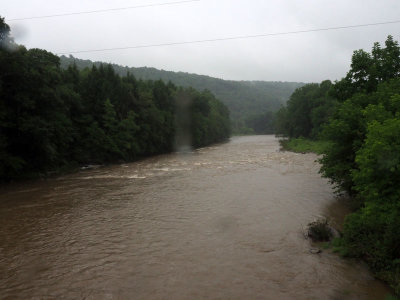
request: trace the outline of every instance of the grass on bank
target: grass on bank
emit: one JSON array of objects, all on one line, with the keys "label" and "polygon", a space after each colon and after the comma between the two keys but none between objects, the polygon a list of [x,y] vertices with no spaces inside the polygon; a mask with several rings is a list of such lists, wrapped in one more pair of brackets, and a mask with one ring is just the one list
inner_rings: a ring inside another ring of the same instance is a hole
[{"label": "grass on bank", "polygon": [[279,141],[282,149],[283,150],[301,153],[307,153],[312,152],[318,154],[322,154],[326,148],[327,149],[330,145],[330,141],[317,140],[313,140],[302,138],[293,138],[291,139],[282,139]]}]

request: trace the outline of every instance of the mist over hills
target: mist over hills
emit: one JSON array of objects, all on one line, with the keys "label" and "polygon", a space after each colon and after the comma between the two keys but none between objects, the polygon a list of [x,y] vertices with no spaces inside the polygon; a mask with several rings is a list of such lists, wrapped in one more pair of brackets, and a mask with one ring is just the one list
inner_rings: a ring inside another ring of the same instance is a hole
[{"label": "mist over hills", "polygon": [[[179,72],[167,71],[149,67],[141,67],[137,68],[111,64],[118,75],[125,76],[128,72],[134,75],[137,79],[148,80],[162,80],[166,82],[170,81],[176,85],[186,87],[192,87],[200,91],[206,89],[210,91],[229,108],[232,122],[233,131],[236,133],[272,133],[273,129],[273,112],[277,111],[289,98],[295,89],[304,85],[304,83],[294,82],[248,81],[236,81],[219,79],[208,76]],[[66,68],[71,64],[75,63],[79,69],[90,68],[93,64],[97,66],[105,62],[95,62],[79,59],[72,56],[60,56],[61,67]]]}]

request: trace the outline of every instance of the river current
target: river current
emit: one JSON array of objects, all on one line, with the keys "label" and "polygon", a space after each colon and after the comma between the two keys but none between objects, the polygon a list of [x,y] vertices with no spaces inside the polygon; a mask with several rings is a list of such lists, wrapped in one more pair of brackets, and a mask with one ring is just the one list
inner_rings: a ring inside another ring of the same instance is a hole
[{"label": "river current", "polygon": [[272,136],[233,137],[228,143],[199,149],[190,153],[161,155],[132,163],[95,168],[52,179],[3,186],[0,190],[0,299],[375,299],[382,299],[390,292],[385,285],[376,280],[362,263],[343,259],[328,250],[312,255],[309,250],[315,246],[303,237],[303,226],[321,216],[329,217],[340,226],[347,208],[334,197],[331,185],[318,174],[317,155],[281,152],[276,138]]}]

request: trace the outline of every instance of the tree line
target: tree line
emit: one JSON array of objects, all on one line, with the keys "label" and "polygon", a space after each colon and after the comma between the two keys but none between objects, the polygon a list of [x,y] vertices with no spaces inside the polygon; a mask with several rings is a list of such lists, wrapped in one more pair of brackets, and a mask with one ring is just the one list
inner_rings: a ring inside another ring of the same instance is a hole
[{"label": "tree line", "polygon": [[[132,74],[137,78],[145,80],[163,80],[165,83],[170,81],[177,85],[185,87],[192,87],[198,90],[208,89],[230,109],[231,125],[234,134],[271,134],[274,130],[274,114],[289,98],[295,89],[304,85],[303,83],[289,82],[242,81],[225,80],[202,75],[192,74],[181,72],[175,72],[146,67],[137,68],[133,67],[124,67],[119,65],[113,64],[114,71],[124,77],[128,72]],[[99,66],[102,62],[93,62],[89,60],[78,59],[72,56],[61,56],[61,67],[66,68],[70,65],[75,63],[80,70],[94,65]]]},{"label": "tree line", "polygon": [[325,81],[320,84],[309,84],[295,91],[288,102],[277,114],[277,126],[279,133],[292,138],[303,137],[329,141],[330,147],[326,148],[320,161],[322,166],[320,172],[336,186],[337,191],[350,195],[356,210],[345,219],[343,236],[338,242],[338,248],[345,255],[364,258],[378,277],[387,281],[400,295],[400,46],[390,35],[382,46],[378,43],[374,44],[371,52],[360,50],[354,51],[351,62],[351,67],[345,77],[334,83]]},{"label": "tree line", "polygon": [[[74,64],[65,69],[60,68],[60,61],[59,57],[47,51],[39,49],[27,49],[23,46],[15,44],[10,35],[10,27],[0,17],[0,181],[41,176],[89,163],[105,163],[134,160],[140,157],[173,151],[176,147],[176,140],[178,124],[185,125],[183,129],[190,135],[189,146],[198,147],[224,140],[230,136],[229,112],[226,106],[207,91],[200,92],[190,88],[183,88],[162,81],[138,80],[131,74],[122,77],[116,73],[111,65],[103,64],[80,70]],[[184,112],[187,116],[177,113],[182,100],[186,103]],[[181,121],[181,117],[187,119],[186,123]]]}]

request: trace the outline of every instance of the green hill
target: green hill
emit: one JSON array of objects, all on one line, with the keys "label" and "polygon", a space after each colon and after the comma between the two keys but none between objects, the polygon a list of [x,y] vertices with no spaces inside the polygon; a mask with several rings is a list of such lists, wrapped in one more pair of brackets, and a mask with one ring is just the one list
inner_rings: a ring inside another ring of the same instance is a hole
[{"label": "green hill", "polygon": [[[289,98],[295,89],[304,85],[304,83],[292,82],[241,81],[224,80],[207,76],[187,73],[183,72],[175,72],[146,67],[136,68],[111,64],[118,75],[124,76],[129,72],[139,79],[148,80],[162,80],[166,82],[170,81],[179,86],[188,87],[192,87],[200,91],[206,89],[210,91],[229,108],[232,122],[232,128],[235,133],[244,133],[249,132],[264,133],[268,133],[272,132],[272,113],[278,110]],[[69,65],[75,62],[78,68],[81,69],[94,65],[99,65],[103,62],[93,62],[72,57],[61,56],[61,66],[65,68]],[[262,124],[263,126],[256,126],[253,124]]]}]

